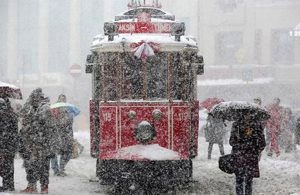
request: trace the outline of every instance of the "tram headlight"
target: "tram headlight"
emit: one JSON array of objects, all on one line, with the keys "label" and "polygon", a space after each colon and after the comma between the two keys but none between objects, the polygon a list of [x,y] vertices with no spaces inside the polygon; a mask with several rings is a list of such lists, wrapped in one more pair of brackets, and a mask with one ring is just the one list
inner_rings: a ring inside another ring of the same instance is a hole
[{"label": "tram headlight", "polygon": [[136,112],[131,110],[130,110],[127,115],[128,115],[129,120],[130,119],[134,119],[136,116]]},{"label": "tram headlight", "polygon": [[150,141],[154,139],[156,133],[154,128],[150,123],[146,121],[142,121],[136,126],[135,131],[135,136],[137,140],[143,144],[145,144]]},{"label": "tram headlight", "polygon": [[157,109],[153,110],[152,115],[152,117],[156,120],[160,120],[162,118],[162,114],[164,114],[160,111],[162,110]]}]

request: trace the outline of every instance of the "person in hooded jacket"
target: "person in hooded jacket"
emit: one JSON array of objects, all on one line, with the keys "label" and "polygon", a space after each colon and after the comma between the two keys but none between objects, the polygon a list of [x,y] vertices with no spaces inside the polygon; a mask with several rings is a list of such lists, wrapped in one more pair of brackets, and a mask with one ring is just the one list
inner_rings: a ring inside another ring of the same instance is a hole
[{"label": "person in hooded jacket", "polygon": [[17,151],[18,141],[18,121],[17,117],[14,113],[7,99],[0,98],[0,176],[2,177],[2,181],[3,185],[0,188],[0,192],[10,191],[14,191],[14,156]]},{"label": "person in hooded jacket", "polygon": [[36,88],[38,89],[33,90],[28,99],[24,108],[21,112],[25,112],[24,116],[25,121],[25,125],[22,129],[21,134],[21,147],[20,152],[24,160],[25,164],[26,178],[28,182],[27,188],[20,192],[27,193],[37,193],[37,181],[39,181],[41,185],[41,193],[48,193],[49,175],[50,159],[54,154],[57,149],[56,147],[57,135],[57,131],[55,126],[53,120],[50,109],[50,102],[48,98],[44,97],[44,95],[41,88]]},{"label": "person in hooded jacket", "polygon": [[231,134],[229,142],[232,147],[232,154],[234,155],[235,163],[236,171],[235,169],[236,181],[236,195],[252,195],[252,186],[253,178],[256,178],[260,176],[259,171],[259,157],[261,153],[264,149],[266,145],[265,140],[263,129],[261,122],[256,121],[249,116],[250,115],[245,115],[243,118],[233,123],[232,128]]},{"label": "person in hooded jacket", "polygon": [[224,154],[224,148],[223,144],[225,135],[226,133],[225,124],[223,119],[219,119],[214,117],[209,113],[207,119],[207,123],[205,129],[205,137],[207,142],[209,142],[208,151],[208,159],[211,159],[211,155],[213,147],[213,146],[215,143],[219,145],[220,154],[223,156]]}]

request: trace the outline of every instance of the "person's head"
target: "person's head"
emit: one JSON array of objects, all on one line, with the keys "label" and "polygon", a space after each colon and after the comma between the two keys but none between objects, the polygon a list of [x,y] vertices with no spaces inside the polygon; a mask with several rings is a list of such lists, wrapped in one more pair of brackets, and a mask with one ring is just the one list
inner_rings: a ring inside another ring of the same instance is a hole
[{"label": "person's head", "polygon": [[41,88],[36,88],[38,89],[33,90],[30,95],[30,101],[32,106],[36,108],[44,98],[44,95]]},{"label": "person's head", "polygon": [[275,105],[279,105],[280,103],[280,98],[276,97],[277,98],[274,98],[273,102]]},{"label": "person's head", "polygon": [[261,105],[262,103],[262,102],[261,98],[257,97],[258,98],[254,98],[253,101],[255,104]]},{"label": "person's head", "polygon": [[66,102],[67,101],[66,96],[67,95],[61,94],[58,96],[58,100],[56,101],[61,102]]},{"label": "person's head", "polygon": [[288,107],[284,109],[286,110],[285,111],[287,115],[291,116],[292,114],[292,109]]}]

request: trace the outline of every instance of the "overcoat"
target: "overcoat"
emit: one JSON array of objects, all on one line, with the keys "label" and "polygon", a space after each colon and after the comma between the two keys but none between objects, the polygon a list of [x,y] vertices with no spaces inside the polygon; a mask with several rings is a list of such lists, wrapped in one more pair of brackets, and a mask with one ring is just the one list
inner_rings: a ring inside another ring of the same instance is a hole
[{"label": "overcoat", "polygon": [[7,159],[13,159],[18,147],[18,122],[16,114],[13,113],[12,109],[6,108],[5,108],[0,105],[0,175],[4,174],[5,170],[4,171],[4,166],[8,163]]},{"label": "overcoat", "polygon": [[24,123],[20,133],[21,139],[21,147],[20,151],[24,157],[28,159],[32,158],[47,157],[53,156],[58,149],[58,136],[57,129],[54,122],[50,109],[50,105],[49,101],[46,97],[40,104],[37,109],[31,108],[28,113],[24,117]]},{"label": "overcoat", "polygon": [[247,122],[240,120],[232,124],[232,129],[230,138],[229,142],[232,147],[232,153],[234,156],[235,167],[237,167],[236,172],[242,172],[249,176],[254,177],[259,177],[259,158],[260,154],[266,146],[263,130],[262,124],[259,122]]}]

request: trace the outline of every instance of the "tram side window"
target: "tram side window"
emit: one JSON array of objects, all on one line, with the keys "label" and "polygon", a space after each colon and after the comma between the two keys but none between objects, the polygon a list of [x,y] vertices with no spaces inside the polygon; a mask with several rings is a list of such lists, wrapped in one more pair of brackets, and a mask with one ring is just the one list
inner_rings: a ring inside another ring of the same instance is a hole
[{"label": "tram side window", "polygon": [[179,100],[182,99],[183,94],[182,83],[182,73],[183,69],[182,65],[180,61],[180,54],[178,53],[177,52],[174,56],[173,61],[174,59],[173,68],[173,87],[173,97],[175,100]]},{"label": "tram side window", "polygon": [[104,67],[104,72],[103,76],[105,80],[104,83],[106,84],[102,87],[104,87],[105,94],[104,94],[109,101],[115,101],[117,98],[117,82],[118,82],[117,78],[119,77],[115,76],[118,74],[117,67],[116,56],[112,55],[108,55],[108,59],[107,57],[108,62]]},{"label": "tram side window", "polygon": [[167,56],[164,54],[159,54],[161,55],[152,56],[148,58],[147,63],[147,75],[148,79],[147,94],[148,92],[147,97],[151,99],[158,99],[167,98]]}]

